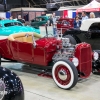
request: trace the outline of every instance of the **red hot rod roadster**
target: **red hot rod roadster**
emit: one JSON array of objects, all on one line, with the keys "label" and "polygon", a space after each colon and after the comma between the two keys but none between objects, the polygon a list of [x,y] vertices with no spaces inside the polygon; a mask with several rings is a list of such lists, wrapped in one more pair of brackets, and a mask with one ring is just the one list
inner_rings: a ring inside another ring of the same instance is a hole
[{"label": "red hot rod roadster", "polygon": [[75,86],[78,80],[78,77],[85,78],[89,77],[90,74],[92,70],[92,63],[93,59],[95,62],[98,58],[98,53],[94,52],[92,52],[90,44],[85,43],[81,43],[76,45],[71,44],[68,38],[63,38],[61,39],[50,36],[49,34],[43,37],[42,38],[40,34],[32,33],[19,33],[15,34],[11,34],[7,39],[0,40],[0,56],[3,58],[11,60],[15,60],[24,63],[36,65],[40,65],[42,67],[48,67],[52,69],[52,75],[55,82],[60,88],[66,89],[70,89]]}]

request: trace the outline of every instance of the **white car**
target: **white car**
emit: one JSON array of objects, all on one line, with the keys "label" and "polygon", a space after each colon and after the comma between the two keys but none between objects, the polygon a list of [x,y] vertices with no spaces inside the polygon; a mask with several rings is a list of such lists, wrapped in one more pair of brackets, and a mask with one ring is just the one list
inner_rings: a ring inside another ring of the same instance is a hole
[{"label": "white car", "polygon": [[92,29],[96,28],[97,25],[97,29],[99,24],[100,26],[100,18],[89,18],[91,19],[83,20],[80,28],[81,31],[89,31],[87,30]]},{"label": "white car", "polygon": [[90,44],[91,44],[93,51],[95,49],[96,50],[100,50],[100,18],[90,18],[92,19],[87,19],[82,22],[80,29],[77,29],[73,28],[68,30],[63,33],[63,36],[66,37],[70,37],[70,41],[75,44],[82,42],[86,42]]}]

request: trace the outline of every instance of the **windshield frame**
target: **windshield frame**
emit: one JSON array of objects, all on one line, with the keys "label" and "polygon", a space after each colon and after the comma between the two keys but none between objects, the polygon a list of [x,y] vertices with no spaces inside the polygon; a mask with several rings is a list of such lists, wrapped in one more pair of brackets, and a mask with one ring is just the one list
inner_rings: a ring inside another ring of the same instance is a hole
[{"label": "windshield frame", "polygon": [[47,37],[45,36],[50,37],[54,37],[53,31],[53,27],[51,26],[47,26],[47,34],[46,31],[46,26],[41,26],[39,27],[40,31],[40,35],[43,37]]}]

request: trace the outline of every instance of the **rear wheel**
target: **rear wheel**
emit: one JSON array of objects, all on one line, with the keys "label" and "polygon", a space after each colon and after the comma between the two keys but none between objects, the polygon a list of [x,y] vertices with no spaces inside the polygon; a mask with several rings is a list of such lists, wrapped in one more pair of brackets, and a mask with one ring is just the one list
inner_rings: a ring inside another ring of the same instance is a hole
[{"label": "rear wheel", "polygon": [[72,63],[68,60],[60,60],[56,62],[53,67],[52,72],[53,78],[55,82],[60,88],[65,89],[69,89],[73,88],[76,84],[78,80],[78,73],[76,67],[72,64],[74,63]]}]

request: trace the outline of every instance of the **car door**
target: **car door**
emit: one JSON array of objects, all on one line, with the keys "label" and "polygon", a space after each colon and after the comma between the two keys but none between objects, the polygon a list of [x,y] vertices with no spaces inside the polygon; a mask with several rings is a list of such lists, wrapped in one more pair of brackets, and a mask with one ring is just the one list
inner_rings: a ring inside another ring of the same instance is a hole
[{"label": "car door", "polygon": [[46,20],[45,18],[40,17],[39,20],[38,27],[41,26],[45,25],[47,21]]},{"label": "car door", "polygon": [[12,29],[12,30],[9,28],[11,24],[12,23],[4,23],[6,24],[0,23],[0,35],[10,35],[13,31],[12,32],[13,28]]},{"label": "car door", "polygon": [[19,60],[18,53],[18,43],[15,41],[9,41],[9,46],[11,50],[12,56],[14,60]]},{"label": "car door", "polygon": [[18,42],[18,54],[19,60],[27,62],[33,62],[33,49],[32,51],[33,47],[32,43],[22,42]]},{"label": "car door", "polygon": [[0,23],[0,35],[10,35],[13,31],[13,27],[11,30],[10,25],[11,27],[12,23],[6,23],[4,24]]},{"label": "car door", "polygon": [[8,32],[9,30],[8,31],[1,23],[0,25],[0,35],[5,35],[7,30]]},{"label": "car door", "polygon": [[7,27],[3,27],[0,32],[0,35],[9,35],[13,32]]}]

